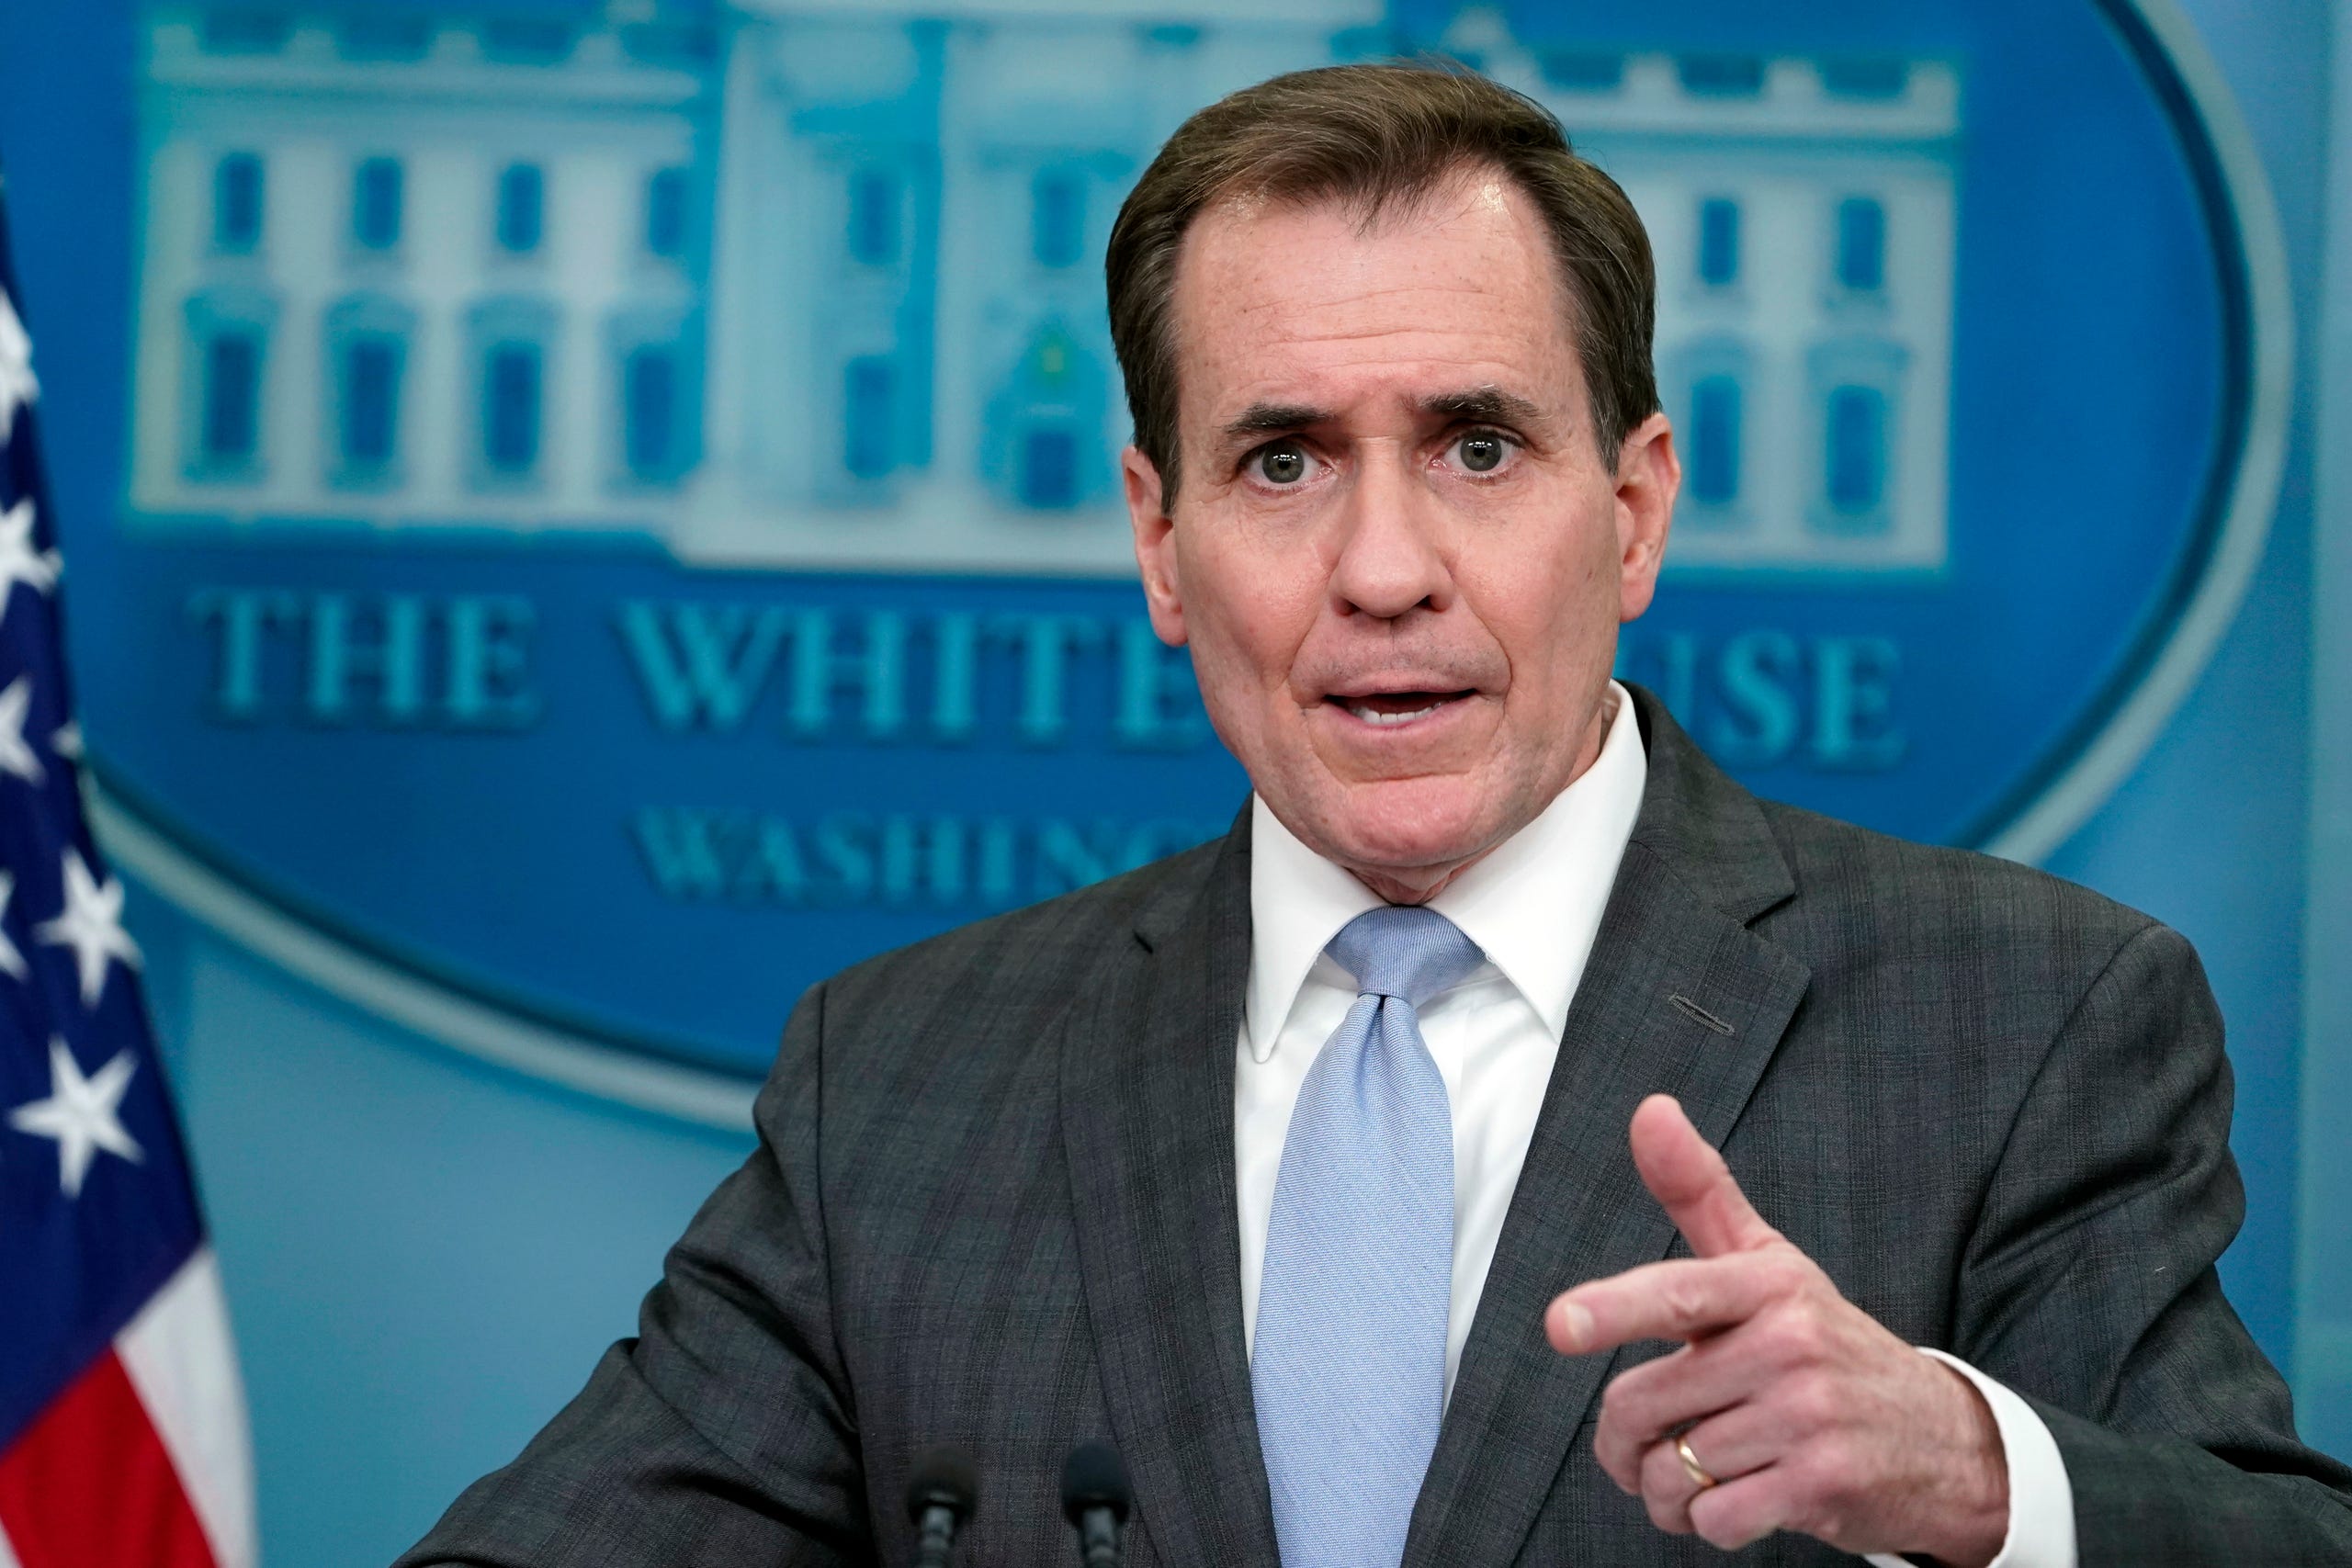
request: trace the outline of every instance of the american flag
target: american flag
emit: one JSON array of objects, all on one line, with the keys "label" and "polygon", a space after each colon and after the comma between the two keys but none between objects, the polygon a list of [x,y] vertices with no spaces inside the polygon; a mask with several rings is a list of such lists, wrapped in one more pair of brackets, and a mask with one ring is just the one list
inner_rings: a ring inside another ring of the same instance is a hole
[{"label": "american flag", "polygon": [[250,1461],[243,1398],[217,1273],[140,992],[138,950],[121,924],[123,891],[98,856],[79,803],[77,753],[60,628],[55,525],[36,444],[38,384],[0,209],[0,1568],[249,1568],[254,1559]]}]

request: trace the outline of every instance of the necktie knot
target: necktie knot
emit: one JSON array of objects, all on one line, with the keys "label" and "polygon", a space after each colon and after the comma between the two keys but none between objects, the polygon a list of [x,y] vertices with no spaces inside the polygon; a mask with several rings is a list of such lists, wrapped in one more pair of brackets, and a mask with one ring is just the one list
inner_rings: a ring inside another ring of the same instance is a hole
[{"label": "necktie knot", "polygon": [[1419,907],[1383,906],[1353,919],[1327,946],[1326,953],[1355,979],[1361,993],[1399,998],[1415,1008],[1463,981],[1485,961],[1484,952],[1448,919],[1433,910]]}]

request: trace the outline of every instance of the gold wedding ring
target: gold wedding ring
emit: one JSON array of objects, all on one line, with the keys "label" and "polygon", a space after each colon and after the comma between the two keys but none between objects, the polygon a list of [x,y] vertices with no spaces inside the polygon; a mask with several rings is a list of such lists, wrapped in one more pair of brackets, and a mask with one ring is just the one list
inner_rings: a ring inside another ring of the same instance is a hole
[{"label": "gold wedding ring", "polygon": [[1687,1441],[1687,1437],[1678,1436],[1674,1445],[1681,1464],[1690,1479],[1701,1492],[1718,1485],[1718,1480],[1702,1465]]}]

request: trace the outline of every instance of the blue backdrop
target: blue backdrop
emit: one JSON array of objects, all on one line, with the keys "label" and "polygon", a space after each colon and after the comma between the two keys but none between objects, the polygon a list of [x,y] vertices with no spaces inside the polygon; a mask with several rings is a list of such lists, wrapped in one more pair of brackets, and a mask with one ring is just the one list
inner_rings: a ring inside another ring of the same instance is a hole
[{"label": "blue backdrop", "polygon": [[[617,1333],[695,1202],[742,1154],[742,1137],[490,1066],[446,1043],[504,1028],[706,1069],[693,1104],[724,1120],[726,1071],[757,1062],[797,987],[853,955],[1199,837],[1228,813],[1236,777],[1201,734],[1180,669],[1138,642],[1102,466],[1121,420],[1091,271],[1111,204],[1164,124],[1088,120],[1039,146],[940,86],[969,60],[944,28],[792,37],[789,116],[759,148],[828,203],[819,242],[745,189],[713,82],[749,25],[797,28],[791,7],[647,7],[627,107],[599,109],[611,166],[525,141],[481,202],[481,281],[443,288],[413,230],[454,206],[442,165],[368,100],[330,177],[290,126],[238,105],[317,35],[375,72],[442,59],[402,5],[323,6],[298,27],[247,6],[209,25],[116,5],[0,9],[0,140],[63,513],[90,742],[130,827],[165,843],[172,892],[219,885],[334,944],[316,987],[221,934],[221,904],[198,919],[140,884],[134,918],[237,1321],[254,1405],[266,1551],[279,1564],[381,1562],[549,1415]],[[1278,44],[1311,59],[1423,40],[1555,87],[1651,219],[1668,273],[1661,379],[1686,441],[1723,446],[1678,524],[1678,571],[1627,656],[1758,787],[1922,836],[2000,844],[2084,756],[2208,574],[2235,433],[2233,287],[2169,101],[2102,7],[1690,5],[1616,29],[1569,8],[1327,6]],[[2313,599],[2312,461],[2332,13],[2320,0],[2238,8],[2188,7],[2239,99],[2278,206],[2301,382],[2260,565],[2211,660],[2113,795],[2042,855],[2047,864],[2176,923],[2199,945],[2231,1021],[2251,1215],[2224,1270],[2238,1308],[2300,1387],[2308,1435],[2352,1450],[2352,1334],[2296,1280],[2352,1254],[2318,1187],[2302,1193],[2302,1035]],[[1773,180],[1879,192],[1881,241],[1839,206],[1820,288],[1775,295]],[[350,209],[335,254],[242,237],[233,158],[266,144],[265,210]],[[1198,97],[1289,61],[1161,31],[1133,45]],[[533,259],[586,209],[645,252],[602,280],[547,286]],[[540,72],[582,8],[550,3],[479,39],[481,60]],[[936,255],[999,208],[1027,213],[1004,276],[954,281]],[[246,333],[275,377],[317,376],[291,413],[225,400]],[[1816,62],[1790,144],[1710,114],[1789,93],[1786,61]],[[1667,131],[1611,102],[1650,89],[1641,51],[1690,45]],[[690,688],[695,636],[758,674],[732,719]],[[824,322],[734,316],[770,256]],[[1740,201],[1747,276],[1724,279],[1707,205]],[[894,710],[872,660],[899,637],[909,673]],[[1838,408],[1881,434],[1839,464]],[[602,408],[562,402],[567,378],[611,384]],[[445,1004],[472,1019],[435,1035],[404,1027]],[[425,417],[447,402],[468,427],[437,448]],[[1774,434],[1763,422],[1810,401],[1825,423]],[[1826,454],[1824,475],[1783,471],[1782,450]],[[809,430],[823,461],[778,457]]]}]

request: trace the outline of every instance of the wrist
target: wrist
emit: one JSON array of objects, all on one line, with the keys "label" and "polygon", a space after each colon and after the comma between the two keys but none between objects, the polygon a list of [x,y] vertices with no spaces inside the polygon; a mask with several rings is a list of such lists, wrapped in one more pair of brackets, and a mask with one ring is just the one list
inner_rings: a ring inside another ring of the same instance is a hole
[{"label": "wrist", "polygon": [[1987,1568],[2004,1549],[2008,1532],[2010,1504],[2007,1456],[1997,1423],[1988,1402],[1970,1380],[1946,1366],[1942,1371],[1953,1388],[1958,1418],[1947,1454],[1950,1461],[1936,1492],[1941,1506],[1934,1509],[1933,1539],[1923,1543],[1927,1560],[1948,1568]]}]

